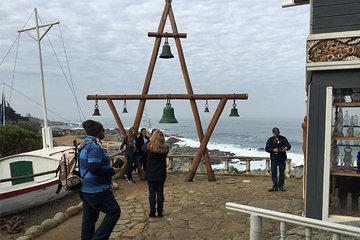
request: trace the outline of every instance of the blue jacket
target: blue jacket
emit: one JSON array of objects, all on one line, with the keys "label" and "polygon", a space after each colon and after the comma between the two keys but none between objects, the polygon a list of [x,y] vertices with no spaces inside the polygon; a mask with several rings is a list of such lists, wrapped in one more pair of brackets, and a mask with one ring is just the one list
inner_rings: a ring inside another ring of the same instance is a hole
[{"label": "blue jacket", "polygon": [[96,138],[92,136],[87,136],[84,141],[80,146],[86,144],[80,152],[79,159],[79,165],[80,173],[83,178],[83,183],[80,191],[86,193],[97,193],[102,192],[108,189],[112,188],[112,175],[114,175],[114,171],[111,166],[109,157],[106,151],[96,142]]}]

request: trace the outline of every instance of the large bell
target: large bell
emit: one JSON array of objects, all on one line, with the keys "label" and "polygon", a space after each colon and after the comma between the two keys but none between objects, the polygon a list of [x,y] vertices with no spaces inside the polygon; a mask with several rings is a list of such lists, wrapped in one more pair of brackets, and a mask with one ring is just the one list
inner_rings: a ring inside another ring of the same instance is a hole
[{"label": "large bell", "polygon": [[170,46],[168,42],[167,38],[165,38],[165,42],[163,46],[162,52],[159,57],[159,58],[168,59],[174,58],[173,54],[171,53]]},{"label": "large bell", "polygon": [[230,117],[240,117],[240,115],[238,113],[238,109],[236,107],[235,101],[234,99],[233,108],[232,107],[231,112],[229,116]]},{"label": "large bell", "polygon": [[174,109],[171,105],[170,101],[168,101],[165,108],[163,110],[163,115],[159,122],[160,123],[178,123],[178,122],[175,117],[174,113]]},{"label": "large bell", "polygon": [[101,116],[100,111],[99,113],[99,108],[95,106],[95,107],[94,111],[93,116]]}]

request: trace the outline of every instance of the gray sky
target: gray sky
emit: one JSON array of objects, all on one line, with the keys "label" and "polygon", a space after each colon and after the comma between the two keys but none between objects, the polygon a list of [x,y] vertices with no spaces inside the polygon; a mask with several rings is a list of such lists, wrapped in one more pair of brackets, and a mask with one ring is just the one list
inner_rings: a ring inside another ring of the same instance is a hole
[{"label": "gray sky", "polygon": [[[283,0],[200,0],[173,0],[172,6],[179,32],[187,33],[187,38],[181,41],[194,93],[249,93],[248,101],[237,101],[239,112],[242,117],[293,117],[302,118],[305,110],[305,56],[306,38],[309,33],[309,5],[285,9],[280,8]],[[59,21],[77,97],[86,118],[92,118],[94,102],[85,100],[87,94],[141,94],[155,39],[146,36],[148,32],[156,32],[164,5],[164,0],[121,0],[92,1],[78,0],[45,1],[13,0],[15,1],[0,1],[0,61],[4,57],[35,7],[38,9],[42,24]],[[38,56],[36,42],[25,34],[21,34],[14,81],[12,83],[16,44],[0,68],[0,81],[12,86],[17,90],[41,104]],[[75,101],[60,68],[46,36],[42,41],[46,94],[48,108],[69,120],[80,121]],[[186,93],[185,86],[174,41],[169,39],[174,59],[170,60],[158,59],[155,68],[149,93]],[[41,108],[14,90],[10,102],[12,107],[19,113],[43,117]],[[64,69],[68,73],[58,25],[53,27],[47,34]],[[147,101],[146,110],[154,122],[159,120],[166,101]],[[177,117],[190,117],[192,114],[189,101],[171,101]],[[99,101],[100,109],[103,118],[113,117],[105,101]],[[127,101],[129,114],[125,117],[135,117],[138,101]],[[205,101],[197,101],[201,117],[209,117],[203,113]],[[221,117],[229,115],[233,101],[229,101]],[[218,101],[209,101],[210,112],[214,112]],[[121,116],[123,101],[114,102]],[[35,23],[33,15],[25,26],[32,27]],[[49,119],[61,119],[49,111]],[[169,20],[164,31],[172,32]],[[5,86],[5,96],[9,99],[10,90]],[[0,85],[2,91],[4,85]]]}]

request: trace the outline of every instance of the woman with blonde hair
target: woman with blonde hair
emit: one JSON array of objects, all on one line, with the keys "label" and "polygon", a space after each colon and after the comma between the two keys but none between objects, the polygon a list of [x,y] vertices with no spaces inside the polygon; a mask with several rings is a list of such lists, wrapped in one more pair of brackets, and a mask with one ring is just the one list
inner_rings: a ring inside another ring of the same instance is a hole
[{"label": "woman with blonde hair", "polygon": [[[155,217],[155,213],[156,209],[157,209],[158,217],[163,217],[164,192],[164,184],[166,180],[166,160],[169,148],[166,144],[164,134],[160,130],[156,130],[152,135],[148,144],[142,146],[143,151],[147,152],[147,161],[146,166],[145,179],[148,183],[149,194],[149,198],[150,210],[149,217]],[[156,207],[157,203],[157,208]]]}]

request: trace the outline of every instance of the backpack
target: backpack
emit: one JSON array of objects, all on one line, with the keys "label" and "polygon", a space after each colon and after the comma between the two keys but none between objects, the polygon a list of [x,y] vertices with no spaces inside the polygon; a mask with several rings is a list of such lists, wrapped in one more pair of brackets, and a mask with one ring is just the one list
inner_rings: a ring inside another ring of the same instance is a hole
[{"label": "backpack", "polygon": [[78,148],[76,140],[74,140],[74,151],[70,151],[63,154],[59,162],[59,166],[56,170],[56,177],[59,172],[59,183],[56,192],[57,195],[63,187],[67,191],[73,191],[78,190],[82,187],[83,179],[89,170],[86,170],[83,176],[81,176],[78,167],[78,161],[81,150],[88,144],[95,141],[85,141],[80,144],[79,148]]}]

